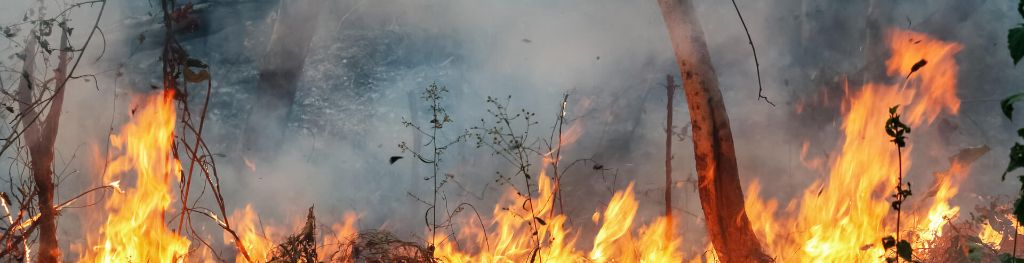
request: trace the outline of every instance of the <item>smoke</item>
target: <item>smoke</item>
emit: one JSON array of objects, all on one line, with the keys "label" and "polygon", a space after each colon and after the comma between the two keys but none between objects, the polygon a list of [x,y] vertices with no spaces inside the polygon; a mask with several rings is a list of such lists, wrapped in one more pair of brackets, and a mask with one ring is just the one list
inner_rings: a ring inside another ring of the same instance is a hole
[{"label": "smoke", "polygon": [[[565,177],[567,210],[586,231],[589,216],[629,181],[636,181],[642,221],[661,213],[665,117],[665,75],[679,76],[657,1],[325,1],[314,34],[282,147],[269,154],[272,160],[256,160],[242,153],[246,119],[254,104],[258,74],[274,24],[277,1],[218,1],[201,2],[201,30],[180,36],[191,55],[210,64],[214,85],[206,140],[225,158],[217,159],[229,209],[252,203],[265,223],[289,224],[314,204],[322,222],[340,219],[343,211],[359,211],[361,229],[384,227],[411,241],[424,238],[423,212],[428,208],[414,198],[432,196],[429,167],[400,152],[399,142],[415,142],[415,131],[402,125],[403,119],[425,124],[429,108],[419,95],[433,81],[450,89],[444,105],[455,121],[443,134],[447,139],[493,118],[486,112],[486,96],[511,97],[511,107],[536,112],[539,123],[530,129],[537,138],[548,138],[564,92],[569,92],[568,117],[585,132],[562,153],[564,161],[591,158],[609,170],[594,170],[592,165],[576,167]],[[1010,62],[1005,45],[1006,29],[1020,22],[1010,2],[916,1],[739,1],[740,7],[757,51],[765,93],[777,106],[757,101],[757,81],[749,43],[730,2],[697,0],[697,8],[733,126],[742,180],[761,180],[767,195],[786,201],[824,173],[801,165],[801,147],[807,141],[809,157],[828,159],[839,138],[845,79],[854,90],[862,83],[891,81],[884,76],[884,31],[890,27],[910,28],[961,44],[959,96],[963,102],[959,116],[940,116],[955,128],[941,136],[936,125],[915,128],[909,143],[918,147],[914,157],[915,165],[908,179],[928,185],[931,173],[946,166],[946,158],[963,147],[986,144],[994,150],[977,161],[955,204],[970,207],[978,200],[974,193],[1010,193],[1014,190],[998,181],[1016,126],[1002,118],[996,103],[1024,79]],[[103,151],[107,131],[128,117],[129,99],[159,83],[159,27],[148,13],[160,13],[144,1],[110,2],[112,12],[101,23],[108,41],[105,58],[84,66],[90,72],[100,72],[98,83],[75,82],[71,87],[60,134],[59,153],[77,149],[82,172],[68,177],[60,192],[69,196],[98,178],[96,164]],[[444,188],[449,204],[471,202],[486,215],[507,187],[495,183],[496,172],[510,173],[512,166],[470,141],[448,150],[441,171],[455,180]],[[681,182],[674,198],[682,214],[687,247],[694,251],[704,247],[701,209],[692,185]],[[695,176],[691,144],[685,137],[674,142],[674,177],[682,181]],[[681,93],[677,93],[675,122],[682,130],[689,116]],[[70,233],[80,232],[72,220],[64,216],[61,228]],[[0,12],[6,18],[19,18],[16,7]],[[87,28],[87,13],[73,21]],[[0,49],[4,53],[18,52],[16,46]],[[406,156],[390,165],[389,156]],[[193,93],[193,101],[204,95],[205,90]],[[32,1],[13,1],[28,6]]]}]

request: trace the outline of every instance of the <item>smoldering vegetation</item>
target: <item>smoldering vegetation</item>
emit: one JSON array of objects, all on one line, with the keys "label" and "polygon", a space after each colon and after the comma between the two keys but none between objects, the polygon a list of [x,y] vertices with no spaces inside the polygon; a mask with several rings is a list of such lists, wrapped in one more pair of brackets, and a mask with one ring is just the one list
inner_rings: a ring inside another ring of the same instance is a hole
[{"label": "smoldering vegetation", "polygon": [[[338,219],[344,211],[359,211],[361,229],[384,228],[405,240],[424,240],[423,204],[415,198],[432,195],[429,167],[408,158],[389,163],[390,156],[402,155],[397,144],[417,141],[417,133],[401,125],[403,120],[423,122],[430,112],[419,95],[433,82],[451,90],[444,102],[453,120],[450,138],[488,118],[486,97],[511,97],[510,106],[537,113],[542,139],[553,127],[563,94],[568,92],[567,123],[582,126],[582,137],[563,151],[564,160],[593,159],[602,169],[589,165],[571,169],[563,180],[567,214],[584,223],[615,192],[634,180],[642,204],[638,219],[660,215],[665,120],[663,89],[665,75],[679,75],[656,1],[526,1],[510,2],[448,1],[326,1],[318,11],[312,39],[289,112],[282,142],[263,158],[245,155],[244,126],[257,104],[254,92],[274,29],[278,1],[197,0],[196,30],[180,34],[185,47],[210,65],[213,88],[207,139],[219,155],[226,200],[238,207],[251,203],[264,221],[282,223],[306,217],[306,207],[314,204],[320,221]],[[864,83],[886,81],[883,62],[888,55],[882,40],[887,28],[908,28],[962,44],[958,96],[962,101],[959,116],[942,116],[929,127],[916,128],[911,142],[917,150],[913,163],[942,163],[962,148],[988,145],[993,151],[977,160],[955,204],[965,207],[988,204],[987,196],[1013,192],[998,181],[1015,127],[1001,117],[997,102],[1024,80],[1006,53],[1005,32],[1017,22],[1011,1],[831,1],[788,0],[782,1],[738,1],[760,59],[765,92],[776,107],[757,100],[757,81],[745,34],[730,3],[702,0],[697,5],[733,125],[742,179],[760,179],[767,195],[787,201],[814,180],[822,179],[828,168],[807,165],[816,159],[827,163],[839,139],[844,96]],[[159,26],[154,26],[154,7],[146,1],[115,3],[115,13],[103,19],[108,41],[105,57],[88,68],[102,73],[97,85],[77,82],[67,108],[66,126],[80,133],[61,132],[59,149],[82,149],[61,156],[98,154],[112,124],[125,119],[131,96],[159,83]],[[496,180],[495,173],[516,168],[471,143],[454,145],[440,169],[452,180],[444,189],[452,203],[468,202],[489,211],[506,188]],[[703,218],[694,188],[695,174],[685,117],[678,117],[675,145],[676,208],[682,216],[687,251],[703,250]],[[929,182],[935,167],[923,165],[908,171],[909,180]],[[61,193],[74,193],[89,181],[70,178]],[[95,167],[96,157],[69,160],[67,166]],[[82,225],[62,222],[61,229],[73,236]],[[674,116],[689,116],[684,102],[680,100]],[[582,223],[576,227],[592,233],[594,226]]]}]

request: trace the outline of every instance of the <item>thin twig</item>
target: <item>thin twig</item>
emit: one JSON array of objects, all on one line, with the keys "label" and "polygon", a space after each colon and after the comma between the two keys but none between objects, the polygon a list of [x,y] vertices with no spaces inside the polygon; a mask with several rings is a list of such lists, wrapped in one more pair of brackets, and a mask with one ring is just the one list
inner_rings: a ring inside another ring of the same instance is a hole
[{"label": "thin twig", "polygon": [[752,50],[758,82],[758,100],[763,100],[774,108],[776,105],[763,95],[763,88],[762,84],[760,71],[759,67],[759,63],[755,48],[750,35],[749,30],[743,18],[741,13],[735,0],[732,0],[732,3],[736,11],[747,37]]}]

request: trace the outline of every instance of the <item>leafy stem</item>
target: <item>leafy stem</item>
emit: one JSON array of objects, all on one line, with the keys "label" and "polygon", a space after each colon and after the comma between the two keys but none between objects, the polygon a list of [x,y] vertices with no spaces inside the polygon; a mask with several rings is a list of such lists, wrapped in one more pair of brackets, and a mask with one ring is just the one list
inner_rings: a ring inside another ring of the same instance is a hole
[{"label": "leafy stem", "polygon": [[912,249],[908,241],[900,239],[900,229],[902,205],[908,197],[912,195],[910,182],[904,187],[902,175],[902,148],[906,146],[907,134],[911,133],[911,128],[900,120],[900,116],[897,112],[900,105],[896,105],[888,109],[890,116],[885,125],[885,130],[888,136],[892,138],[890,141],[894,143],[897,151],[898,168],[896,193],[891,196],[895,199],[890,206],[897,211],[896,224],[896,231],[895,238],[890,236],[882,239],[882,243],[885,250],[896,247],[896,257],[887,257],[886,262],[899,262],[901,258],[906,261],[913,262],[912,255]]}]

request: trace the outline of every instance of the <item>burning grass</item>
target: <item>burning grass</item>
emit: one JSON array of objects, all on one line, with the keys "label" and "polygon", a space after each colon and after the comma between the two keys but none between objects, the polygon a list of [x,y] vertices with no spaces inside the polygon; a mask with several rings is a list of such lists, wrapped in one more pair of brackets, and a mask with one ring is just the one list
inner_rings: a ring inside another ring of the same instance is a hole
[{"label": "burning grass", "polygon": [[[462,205],[455,212],[436,209],[448,201],[441,194],[448,177],[438,176],[446,148],[471,137],[469,130],[450,142],[440,143],[440,131],[453,121],[440,103],[444,89],[432,84],[425,97],[433,114],[429,123],[422,126],[406,121],[405,125],[427,135],[431,152],[416,152],[403,142],[401,148],[432,169],[433,202],[422,201],[429,206],[425,242],[408,242],[385,230],[357,231],[355,214],[329,226],[331,234],[326,234],[310,207],[304,221],[291,231],[283,227],[264,227],[250,206],[222,219],[213,212],[189,206],[183,200],[181,211],[174,211],[172,177],[190,175],[192,168],[185,172],[173,149],[175,122],[174,93],[169,91],[152,95],[119,134],[111,137],[114,147],[121,150],[103,176],[104,183],[124,180],[126,185],[124,194],[115,194],[105,203],[106,223],[95,233],[89,233],[88,248],[80,260],[110,262],[133,261],[151,262],[221,260],[221,256],[195,253],[199,243],[210,247],[206,240],[185,238],[182,225],[172,231],[165,214],[179,214],[183,223],[195,211],[210,218],[225,231],[224,241],[237,247],[235,262],[675,262],[710,260],[701,255],[689,259],[680,251],[684,241],[676,231],[676,222],[664,216],[646,220],[635,218],[640,205],[634,195],[633,184],[615,193],[602,212],[594,215],[597,232],[583,233],[568,223],[568,216],[562,213],[559,184],[566,167],[559,167],[560,149],[572,143],[582,131],[574,124],[562,134],[567,98],[563,99],[558,119],[558,138],[540,148],[529,134],[533,113],[509,111],[508,102],[490,98],[496,126],[484,121],[475,129],[479,146],[488,148],[517,167],[515,173],[497,178],[507,186],[505,194],[489,214],[457,217]],[[849,100],[844,103],[843,139],[828,178],[812,183],[801,198],[780,209],[778,201],[761,199],[761,188],[756,182],[751,185],[746,210],[765,247],[781,262],[867,262],[886,258],[888,245],[880,245],[881,238],[897,231],[915,247],[915,259],[944,262],[1000,260],[1007,225],[996,216],[959,225],[950,223],[961,211],[950,203],[974,158],[952,158],[948,170],[936,174],[936,179],[917,210],[907,210],[904,230],[885,224],[894,216],[886,196],[902,169],[910,166],[909,156],[894,156],[881,127],[886,121],[885,109],[894,104],[905,105],[903,116],[909,126],[926,128],[940,113],[956,113],[960,104],[955,95],[956,65],[953,58],[960,46],[913,32],[894,30],[889,35],[894,55],[887,63],[890,75],[907,77],[897,84],[873,83],[849,92]],[[203,160],[197,167],[207,173],[208,184],[219,190],[219,182]],[[581,235],[593,234],[592,244],[579,243]],[[220,213],[224,215],[225,205],[217,193]],[[194,145],[189,156],[199,158]],[[906,146],[905,155],[910,155],[913,146]]]}]

